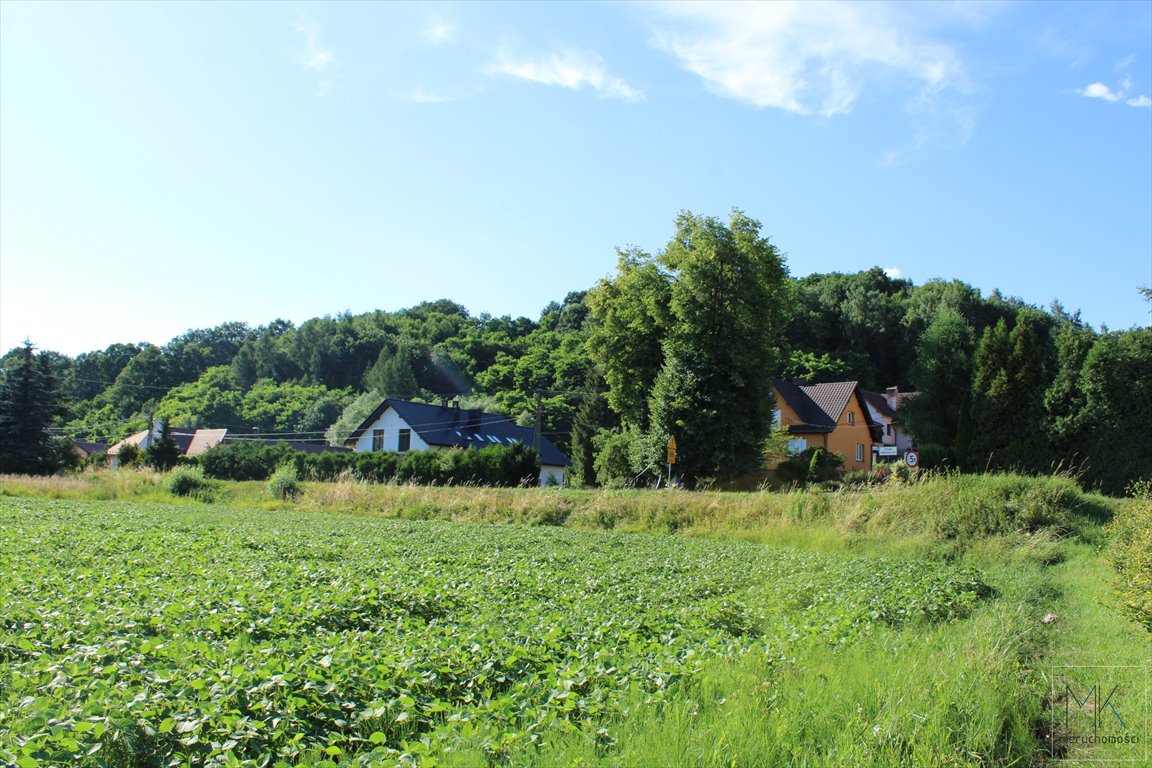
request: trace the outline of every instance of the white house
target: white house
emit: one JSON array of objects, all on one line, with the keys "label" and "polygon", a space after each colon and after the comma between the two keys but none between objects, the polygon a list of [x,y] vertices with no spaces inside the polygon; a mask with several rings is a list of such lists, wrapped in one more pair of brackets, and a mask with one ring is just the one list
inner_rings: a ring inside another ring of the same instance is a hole
[{"label": "white house", "polygon": [[[520,443],[532,446],[534,441],[534,428],[518,426],[499,414],[488,414],[478,409],[462,409],[455,405],[433,405],[386,398],[351,434],[344,444],[356,452],[379,451],[405,452],[505,445]],[[540,436],[541,486],[562,485],[566,482],[566,472],[571,463],[546,437]]]},{"label": "white house", "polygon": [[875,447],[883,460],[892,461],[895,457],[902,456],[908,451],[913,449],[913,440],[904,430],[898,418],[897,413],[900,402],[916,394],[912,392],[900,392],[897,387],[888,387],[884,393],[862,391],[871,418],[882,427],[881,444]]}]

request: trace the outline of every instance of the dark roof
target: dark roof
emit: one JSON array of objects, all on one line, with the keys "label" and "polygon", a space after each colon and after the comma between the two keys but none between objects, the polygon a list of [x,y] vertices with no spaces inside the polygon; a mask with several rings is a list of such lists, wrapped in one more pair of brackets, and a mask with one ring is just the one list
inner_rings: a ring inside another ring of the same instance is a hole
[{"label": "dark roof", "polygon": [[[823,433],[833,431],[850,398],[858,389],[858,381],[841,382],[807,385],[776,379],[772,384],[801,420],[801,424],[789,426],[789,431],[795,433]],[[867,425],[874,425],[866,407],[862,412]]]},{"label": "dark roof", "polygon": [[881,416],[890,419],[895,419],[895,413],[889,405],[885,394],[864,390],[860,390],[868,404],[874,408]]},{"label": "dark roof", "polygon": [[[353,444],[390,406],[428,445],[454,447],[485,447],[518,443],[533,445],[534,429],[514,424],[502,415],[485,413],[481,410],[419,403],[386,398],[351,434],[344,445]],[[570,460],[543,435],[540,441],[541,464],[551,466],[571,466]]]},{"label": "dark roof", "polygon": [[248,442],[254,442],[269,445],[285,445],[297,451],[312,454],[331,452],[342,453],[349,453],[351,449],[341,446],[336,446],[320,443],[314,443],[272,438],[246,438],[241,434],[235,436],[229,435],[224,437],[221,442],[225,443]]},{"label": "dark roof", "polygon": [[821,409],[804,390],[804,386],[782,380],[776,380],[773,385],[784,400],[800,418],[802,424],[789,426],[789,431],[796,432],[832,432],[837,422]]},{"label": "dark roof", "polygon": [[81,441],[76,441],[75,445],[77,449],[83,453],[83,455],[88,456],[98,453],[106,452],[110,446],[106,443],[101,443]]}]

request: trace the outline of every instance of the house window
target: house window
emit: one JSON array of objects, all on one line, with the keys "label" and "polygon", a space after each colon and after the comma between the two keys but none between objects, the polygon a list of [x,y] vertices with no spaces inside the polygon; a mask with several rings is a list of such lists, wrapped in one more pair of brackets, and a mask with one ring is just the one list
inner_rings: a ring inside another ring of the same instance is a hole
[{"label": "house window", "polygon": [[789,440],[786,452],[788,456],[799,456],[807,447],[807,440],[804,438],[796,438]]},{"label": "house window", "polygon": [[399,429],[398,446],[397,450],[402,453],[406,452],[410,449],[411,441],[411,429]]},{"label": "house window", "polygon": [[851,426],[855,424],[855,415],[853,411],[847,411],[847,424]]},{"label": "house window", "polygon": [[374,429],[372,435],[372,451],[380,451],[384,450],[384,429]]},{"label": "house window", "polygon": [[781,424],[781,417],[782,413],[781,409],[774,409],[773,414],[773,418],[772,425],[774,429],[779,429]]},{"label": "house window", "polygon": [[856,444],[856,462],[864,462],[864,444]]}]

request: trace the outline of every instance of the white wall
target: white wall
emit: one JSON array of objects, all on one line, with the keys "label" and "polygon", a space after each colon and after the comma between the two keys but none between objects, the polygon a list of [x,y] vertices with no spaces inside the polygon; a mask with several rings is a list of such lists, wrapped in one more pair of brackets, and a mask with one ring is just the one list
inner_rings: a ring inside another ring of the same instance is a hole
[{"label": "white wall", "polygon": [[[410,429],[409,425],[403,420],[393,408],[389,407],[374,423],[370,425],[359,438],[353,447],[354,452],[370,452],[373,448],[373,432],[377,429],[384,429],[384,443],[383,450],[388,451],[398,451],[399,429]],[[429,448],[428,444],[422,440],[416,431],[412,430],[411,434],[410,451],[423,451]]]},{"label": "white wall", "polygon": [[565,467],[550,465],[543,465],[541,468],[540,483],[541,487],[556,486],[560,486],[564,485],[566,480],[565,471]]}]

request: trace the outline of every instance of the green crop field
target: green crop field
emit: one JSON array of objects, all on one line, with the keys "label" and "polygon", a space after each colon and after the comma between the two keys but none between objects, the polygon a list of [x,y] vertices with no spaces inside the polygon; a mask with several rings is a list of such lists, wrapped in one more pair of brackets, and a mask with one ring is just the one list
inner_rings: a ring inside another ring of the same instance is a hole
[{"label": "green crop field", "polygon": [[[474,524],[187,504],[0,497],[0,761],[20,766],[315,765],[1022,765],[1046,763],[1051,660],[1083,662],[1057,632],[1077,632],[1074,620],[1047,626],[1039,620],[1048,609],[1066,613],[1081,582],[1067,568],[1102,564],[1093,544],[1030,534],[1034,542],[935,548],[793,532],[787,544],[686,535],[572,530],[565,527]],[[1111,611],[1086,635],[1110,628],[1118,635],[1094,649],[1119,665],[1139,669],[1149,635]],[[1148,726],[1147,711],[1130,715],[1136,728]]]}]

